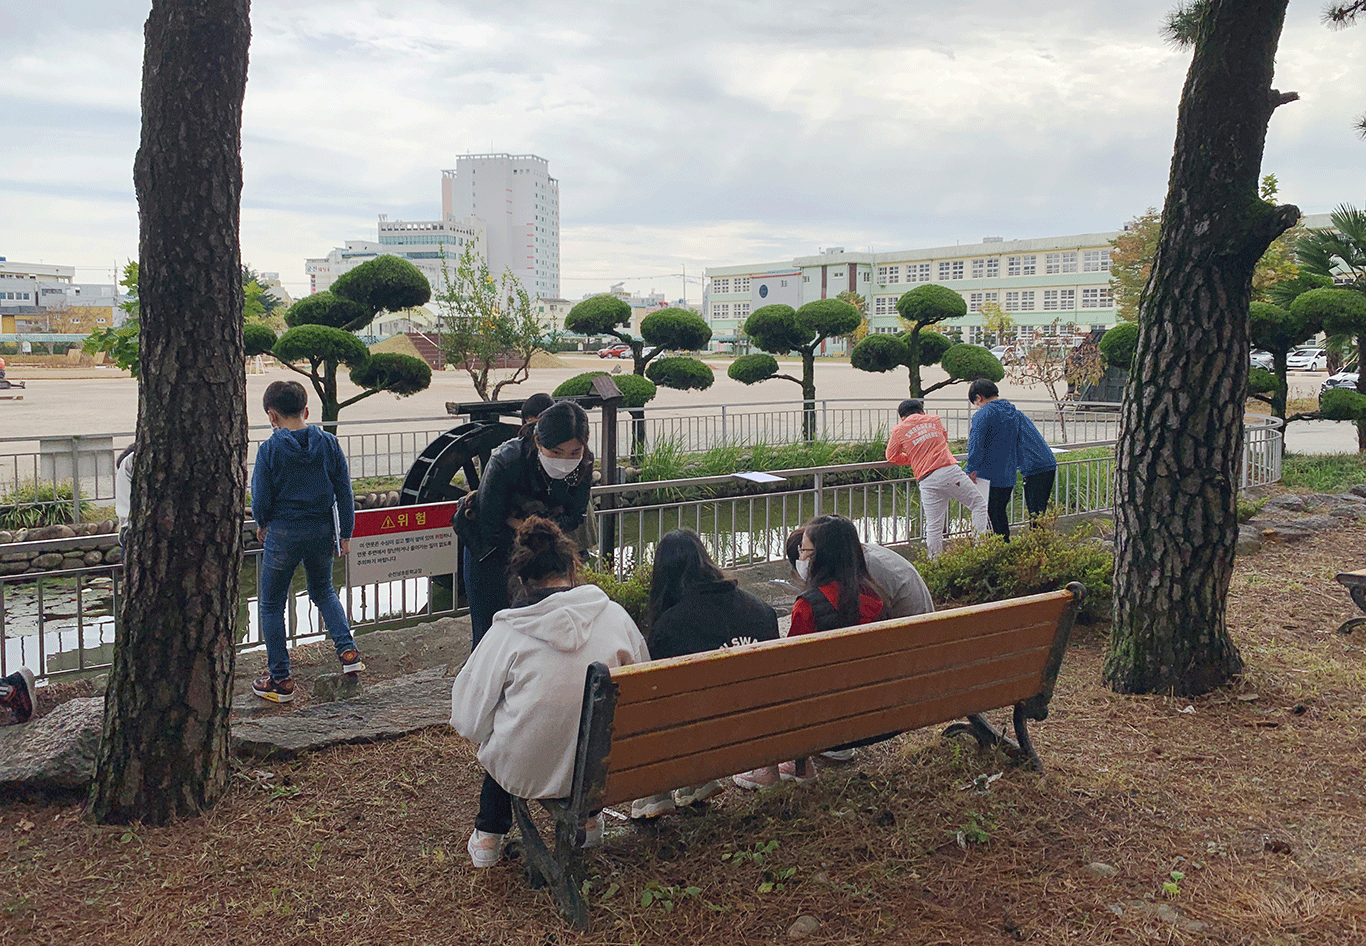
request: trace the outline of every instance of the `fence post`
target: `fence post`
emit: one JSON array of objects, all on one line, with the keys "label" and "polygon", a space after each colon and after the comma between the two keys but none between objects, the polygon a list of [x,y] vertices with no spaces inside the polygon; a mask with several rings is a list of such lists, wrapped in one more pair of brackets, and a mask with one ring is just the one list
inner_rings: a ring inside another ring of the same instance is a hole
[{"label": "fence post", "polygon": [[721,442],[724,443],[728,442],[727,431],[727,409],[725,405],[722,405],[720,413],[721,431]]},{"label": "fence post", "polygon": [[829,439],[828,410],[828,404],[826,400],[822,399],[821,404],[821,423],[822,431],[821,433],[822,439]]},{"label": "fence post", "polygon": [[817,470],[814,475],[815,491],[813,519],[822,515],[823,470]]},{"label": "fence post", "polygon": [[[79,447],[80,435],[72,435],[70,448],[72,476],[72,523],[78,526],[81,522]],[[54,498],[55,498],[56,485],[54,481]]]}]

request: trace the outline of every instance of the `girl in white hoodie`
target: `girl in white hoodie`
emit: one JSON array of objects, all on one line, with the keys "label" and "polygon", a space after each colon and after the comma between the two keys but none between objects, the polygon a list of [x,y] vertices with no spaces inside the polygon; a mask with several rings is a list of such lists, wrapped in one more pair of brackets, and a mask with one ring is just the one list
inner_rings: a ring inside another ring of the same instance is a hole
[{"label": "girl in white hoodie", "polygon": [[[467,661],[453,684],[451,724],[459,733],[479,745],[478,758],[486,771],[476,823],[467,848],[475,867],[492,867],[499,861],[504,837],[512,825],[511,796],[533,799],[566,797],[571,789],[580,713],[587,667],[596,661],[614,667],[650,660],[645,641],[627,612],[593,584],[579,584],[578,546],[547,519],[532,516],[520,523],[508,568],[525,593],[525,604],[496,612],[491,629]],[[585,827],[589,847],[601,838],[600,814]]]}]

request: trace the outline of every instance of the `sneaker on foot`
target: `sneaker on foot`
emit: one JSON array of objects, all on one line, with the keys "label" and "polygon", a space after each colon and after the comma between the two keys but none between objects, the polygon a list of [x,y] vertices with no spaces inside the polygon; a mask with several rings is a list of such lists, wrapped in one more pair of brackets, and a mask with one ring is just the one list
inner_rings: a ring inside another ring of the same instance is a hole
[{"label": "sneaker on foot", "polygon": [[780,778],[786,781],[795,781],[802,784],[815,781],[818,776],[813,758],[809,757],[805,760],[805,774],[798,774],[797,761],[781,762],[778,767]]},{"label": "sneaker on foot", "polygon": [[630,818],[634,820],[655,818],[675,810],[675,804],[671,794],[667,792],[659,795],[633,800],[630,811]]},{"label": "sneaker on foot", "polygon": [[587,819],[584,826],[584,836],[583,849],[598,847],[602,842],[604,830],[604,816],[600,813]]},{"label": "sneaker on foot", "polygon": [[343,673],[359,673],[365,669],[360,653],[356,648],[352,647],[343,651],[339,656]]},{"label": "sneaker on foot", "polygon": [[1,702],[11,708],[18,723],[28,722],[34,716],[35,706],[35,677],[28,668],[21,667],[14,673],[2,679],[10,688],[10,694]]},{"label": "sneaker on foot", "polygon": [[714,780],[701,785],[682,788],[674,791],[674,800],[676,807],[680,808],[698,804],[714,796],[724,790],[726,784],[719,780]]},{"label": "sneaker on foot", "polygon": [[771,787],[779,783],[781,779],[778,765],[772,765],[734,775],[733,780],[736,785],[747,790],[757,790]]},{"label": "sneaker on foot", "polygon": [[822,758],[839,762],[844,762],[852,760],[857,750],[853,748],[847,748],[845,749],[833,749],[824,751],[820,754]]},{"label": "sneaker on foot", "polygon": [[502,852],[502,847],[505,835],[489,833],[474,829],[467,843],[467,850],[475,868],[491,868],[499,862]]},{"label": "sneaker on foot", "polygon": [[268,700],[281,703],[291,702],[294,698],[295,686],[294,681],[289,677],[276,680],[267,673],[257,678],[253,684],[253,693],[259,697]]}]

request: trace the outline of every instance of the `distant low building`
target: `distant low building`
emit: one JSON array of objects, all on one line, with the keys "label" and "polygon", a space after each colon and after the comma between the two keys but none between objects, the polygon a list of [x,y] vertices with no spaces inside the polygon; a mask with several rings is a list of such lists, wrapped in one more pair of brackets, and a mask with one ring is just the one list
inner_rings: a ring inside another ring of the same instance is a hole
[{"label": "distant low building", "polygon": [[12,262],[0,257],[0,315],[4,316],[4,325],[13,327],[11,334],[86,334],[98,328],[120,325],[125,314],[118,306],[123,297],[115,284],[76,283],[74,266]]}]

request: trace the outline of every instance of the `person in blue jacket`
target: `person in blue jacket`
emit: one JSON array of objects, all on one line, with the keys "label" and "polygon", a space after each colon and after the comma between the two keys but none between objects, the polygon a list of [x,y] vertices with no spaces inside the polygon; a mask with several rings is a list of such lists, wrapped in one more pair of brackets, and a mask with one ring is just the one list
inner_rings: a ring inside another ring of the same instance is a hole
[{"label": "person in blue jacket", "polygon": [[978,409],[971,422],[965,470],[974,483],[981,479],[989,480],[988,517],[995,533],[1009,541],[1009,507],[1019,465],[1019,434],[1021,421],[1030,423],[1012,404],[999,398],[999,390],[993,381],[978,378],[971,383],[968,393],[968,402]]},{"label": "person in blue jacket", "polygon": [[1023,490],[1025,503],[1032,524],[1037,524],[1038,517],[1044,515],[1051,497],[1057,470],[1056,455],[1037,428],[1027,415],[1017,411],[1019,415],[1017,446],[1019,469],[1023,476]]},{"label": "person in blue jacket", "polygon": [[252,511],[263,550],[260,567],[259,622],[267,650],[268,672],[253,682],[253,693],[273,702],[292,702],[295,690],[286,642],[284,614],[294,572],[302,561],[305,570],[308,594],[324,620],[344,672],[357,673],[365,669],[331,578],[335,552],[346,556],[354,524],[354,503],[347,462],[336,437],[307,423],[307,391],[296,381],[276,381],[267,386],[262,403],[275,432],[259,446],[252,478]]}]

